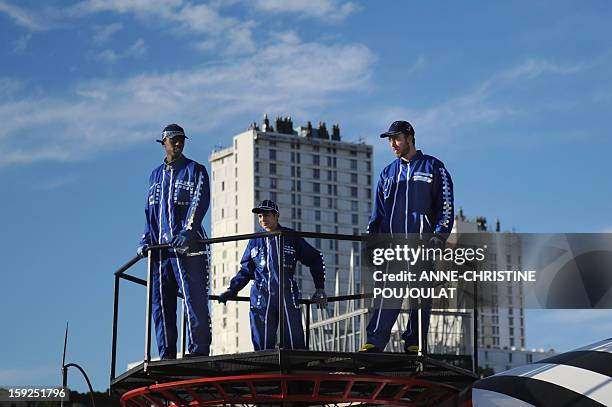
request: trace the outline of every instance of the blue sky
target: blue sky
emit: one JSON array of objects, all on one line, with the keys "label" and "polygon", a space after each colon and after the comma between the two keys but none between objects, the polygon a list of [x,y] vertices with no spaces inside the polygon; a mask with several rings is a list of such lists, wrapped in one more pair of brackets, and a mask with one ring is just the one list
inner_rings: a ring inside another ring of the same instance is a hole
[{"label": "blue sky", "polygon": [[[375,146],[375,173],[392,158],[387,145],[376,136],[395,119],[410,119],[416,130],[417,146],[443,160],[454,177],[457,203],[469,217],[501,218],[502,229],[524,232],[612,232],[610,175],[612,171],[609,117],[612,106],[612,6],[607,1],[443,2],[371,2],[320,0],[191,1],[89,0],[70,2],[0,1],[0,99],[0,175],[4,184],[0,204],[4,219],[0,243],[3,258],[0,313],[2,323],[0,384],[57,384],[64,325],[69,319],[71,327],[68,360],[83,364],[97,389],[107,388],[111,329],[113,271],[132,256],[142,228],[148,173],[161,161],[161,149],[154,141],[165,124],[179,122],[190,136],[185,155],[205,163],[214,145],[229,145],[233,136],[264,115],[291,115],[296,123],[315,122],[339,123],[344,140],[364,140]],[[528,311],[527,347],[553,347],[562,351],[611,336],[611,311]],[[119,366],[141,357],[145,291],[123,284]],[[70,382],[77,390],[84,387],[75,373]]]}]

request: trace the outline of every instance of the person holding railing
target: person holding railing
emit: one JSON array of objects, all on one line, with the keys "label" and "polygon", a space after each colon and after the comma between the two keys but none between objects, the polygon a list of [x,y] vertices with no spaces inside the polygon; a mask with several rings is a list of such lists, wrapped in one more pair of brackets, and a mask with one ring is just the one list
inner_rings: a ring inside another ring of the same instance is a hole
[{"label": "person holding railing", "polygon": [[[201,224],[203,218],[208,209],[210,200],[210,189],[208,172],[204,166],[182,155],[186,137],[183,128],[174,123],[164,128],[160,142],[165,150],[165,161],[152,171],[149,182],[150,185],[145,210],[145,228],[137,252],[139,256],[152,255],[153,268],[152,291],[153,316],[160,359],[175,359],[177,352],[176,302],[178,290],[182,293],[184,298],[188,341],[188,357],[209,355],[211,340],[210,318],[208,307],[208,265],[207,246],[195,241],[205,239],[205,233]],[[168,244],[170,248],[149,251],[148,246]]]},{"label": "person holding railing", "polygon": [[[435,247],[442,247],[451,231],[454,221],[453,184],[449,173],[442,162],[433,156],[425,155],[415,148],[415,131],[408,121],[394,121],[387,131],[379,136],[387,139],[397,158],[382,170],[377,186],[373,210],[368,226],[368,234],[384,234],[402,239],[416,236],[420,239],[429,239],[426,244]],[[366,352],[380,352],[385,348],[390,338],[391,330],[400,312],[401,300],[380,298],[375,299],[373,315],[367,327],[367,341],[359,351]],[[417,353],[419,349],[419,336],[418,309],[412,304],[410,311],[406,330],[403,334],[404,348],[407,353]],[[424,299],[421,304],[422,326],[422,344],[426,345],[430,317],[431,299]]]},{"label": "person holding railing", "polygon": [[[285,236],[283,252],[284,260],[284,299],[283,310],[279,310],[279,236],[266,236],[249,240],[241,261],[241,267],[231,281],[228,289],[219,296],[219,302],[224,304],[229,300],[236,297],[240,291],[253,279],[250,297],[250,321],[254,350],[275,349],[277,341],[277,332],[279,324],[279,312],[285,312],[285,330],[283,347],[290,349],[306,349],[299,302],[300,291],[294,278],[297,260],[309,267],[316,289],[312,299],[320,309],[327,307],[327,297],[324,289],[325,277],[325,267],[322,254],[299,236]],[[264,200],[251,211],[257,215],[262,231],[291,230],[280,225],[278,221],[280,213],[277,204],[270,200]]]}]

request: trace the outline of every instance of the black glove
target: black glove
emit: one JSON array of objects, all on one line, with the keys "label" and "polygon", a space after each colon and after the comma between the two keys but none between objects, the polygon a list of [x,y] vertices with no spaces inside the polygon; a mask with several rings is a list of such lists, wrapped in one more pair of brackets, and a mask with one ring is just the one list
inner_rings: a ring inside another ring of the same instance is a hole
[{"label": "black glove", "polygon": [[170,243],[170,245],[174,248],[176,252],[180,254],[184,254],[187,252],[188,248],[187,239],[184,235],[180,234],[176,234]]},{"label": "black glove", "polygon": [[231,290],[226,290],[226,291],[220,294],[218,300],[219,304],[220,303],[226,304],[227,301],[236,297],[237,295],[237,293]]},{"label": "black glove", "polygon": [[319,309],[325,309],[327,306],[327,296],[324,289],[316,289],[315,293],[312,295],[311,300],[314,301]]}]

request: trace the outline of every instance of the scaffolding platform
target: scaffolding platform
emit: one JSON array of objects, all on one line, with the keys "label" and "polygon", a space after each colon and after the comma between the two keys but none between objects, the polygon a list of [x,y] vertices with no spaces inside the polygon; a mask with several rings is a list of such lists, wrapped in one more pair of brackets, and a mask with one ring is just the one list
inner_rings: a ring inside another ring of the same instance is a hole
[{"label": "scaffolding platform", "polygon": [[[301,350],[268,350],[247,353],[157,361],[152,361],[147,364],[141,363],[117,377],[111,383],[111,391],[124,396],[124,406],[141,405],[136,401],[139,397],[155,405],[155,397],[181,405],[178,401],[188,398],[183,405],[206,405],[229,403],[233,404],[298,401],[301,393],[305,399],[322,401],[333,392],[336,401],[343,394],[346,402],[358,401],[349,389],[361,389],[359,394],[374,404],[382,404],[380,400],[376,402],[371,396],[387,396],[396,401],[396,405],[414,405],[408,395],[417,392],[423,401],[428,392],[442,399],[458,395],[477,379],[471,370],[471,357],[444,355],[417,356],[394,353],[362,353],[324,352]],[[210,388],[204,401],[194,404],[194,397],[202,391],[202,386]],[[261,385],[271,386],[272,381],[278,394],[262,392]],[[321,383],[328,383],[322,394]],[[295,383],[301,383],[297,391]],[[283,398],[283,388],[286,392]]]}]

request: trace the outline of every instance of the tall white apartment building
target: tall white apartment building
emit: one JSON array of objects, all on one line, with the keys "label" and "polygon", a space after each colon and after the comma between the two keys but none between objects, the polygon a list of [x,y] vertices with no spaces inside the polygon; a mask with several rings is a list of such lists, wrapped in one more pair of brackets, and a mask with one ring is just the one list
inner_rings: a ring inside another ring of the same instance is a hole
[{"label": "tall white apartment building", "polygon": [[[216,150],[210,155],[211,173],[211,225],[212,237],[217,237],[253,233],[259,230],[259,226],[251,210],[255,204],[264,199],[271,199],[279,204],[281,225],[300,231],[357,235],[364,232],[372,209],[372,146],[361,143],[341,141],[339,126],[333,125],[331,135],[323,122],[315,129],[309,122],[307,126],[294,129],[290,118],[277,119],[272,125],[266,116],[261,126],[253,123],[247,131],[234,136],[231,147]],[[251,334],[249,322],[249,304],[245,302],[230,302],[225,306],[213,303],[211,315],[214,331],[212,354],[220,354],[252,351]],[[359,261],[359,244],[348,241],[306,239],[323,253],[326,267],[326,290],[329,296],[335,294],[335,281],[343,281],[342,274],[348,272],[353,255],[353,265]],[[230,280],[237,273],[247,240],[212,245],[211,291],[218,294],[227,288]],[[304,298],[314,293],[314,285],[307,267],[297,267],[296,280]],[[249,296],[249,285],[239,295]]]},{"label": "tall white apartment building", "polygon": [[[525,348],[525,335],[524,300],[522,287],[517,284],[506,284],[500,283],[496,285],[497,291],[491,293],[490,306],[479,306],[480,329],[479,334],[479,346],[486,348],[491,348],[512,350]],[[515,233],[498,233],[490,235],[487,258],[488,262],[485,269],[494,270],[520,270],[522,266],[522,249],[520,235]],[[454,232],[459,233],[483,233],[489,231],[487,225],[486,218],[481,217],[471,220],[465,217],[461,209],[456,217]],[[496,224],[495,231],[500,232],[499,219]]]}]

